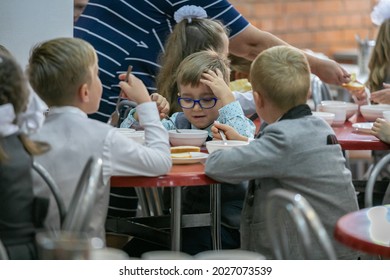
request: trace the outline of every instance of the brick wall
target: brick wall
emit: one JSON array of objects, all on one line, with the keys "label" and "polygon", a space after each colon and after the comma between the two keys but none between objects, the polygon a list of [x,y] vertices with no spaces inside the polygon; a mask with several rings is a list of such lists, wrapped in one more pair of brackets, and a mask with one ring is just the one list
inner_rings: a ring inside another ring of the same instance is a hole
[{"label": "brick wall", "polygon": [[270,32],[296,47],[310,49],[316,52],[321,52],[332,58],[334,52],[356,48],[355,33],[364,38],[374,39],[378,28],[371,23],[370,16],[371,11],[377,0],[229,0],[254,26]]}]

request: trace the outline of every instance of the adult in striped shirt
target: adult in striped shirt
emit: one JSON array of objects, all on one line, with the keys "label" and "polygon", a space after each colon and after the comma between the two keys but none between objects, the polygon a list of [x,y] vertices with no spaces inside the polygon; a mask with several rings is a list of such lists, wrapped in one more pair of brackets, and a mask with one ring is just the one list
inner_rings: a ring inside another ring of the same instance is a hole
[{"label": "adult in striped shirt", "polygon": [[[75,24],[73,36],[81,38],[91,43],[98,53],[100,76],[103,86],[103,95],[98,112],[90,117],[106,122],[115,108],[120,91],[118,84],[118,75],[126,71],[128,65],[133,65],[132,73],[142,80],[150,93],[158,92],[155,86],[155,78],[160,66],[157,61],[160,53],[164,51],[164,45],[166,37],[171,31],[176,22],[173,15],[181,7],[187,5],[193,5],[202,7],[210,18],[219,20],[230,30],[229,45],[229,50],[232,54],[252,60],[263,50],[271,46],[288,44],[270,33],[258,29],[252,25],[226,0],[90,0],[83,13]],[[350,82],[349,74],[334,61],[321,59],[306,53],[313,73],[320,77],[325,82],[335,84]]]}]

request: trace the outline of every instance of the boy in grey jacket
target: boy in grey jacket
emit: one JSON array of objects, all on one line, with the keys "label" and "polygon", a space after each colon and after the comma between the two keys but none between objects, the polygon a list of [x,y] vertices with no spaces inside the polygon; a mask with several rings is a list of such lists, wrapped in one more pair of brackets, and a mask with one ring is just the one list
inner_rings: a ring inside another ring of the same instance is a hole
[{"label": "boy in grey jacket", "polygon": [[[327,143],[328,136],[334,134],[332,128],[323,120],[312,116],[310,108],[305,104],[310,88],[310,70],[307,60],[299,50],[285,46],[277,46],[269,49],[261,53],[251,65],[251,79],[257,114],[268,124],[255,139],[248,145],[227,150],[219,150],[210,154],[206,163],[206,174],[216,180],[232,184],[251,179],[241,219],[241,248],[259,252],[269,258],[273,258],[271,245],[265,226],[265,201],[268,193],[276,187],[299,193],[307,199],[319,216],[333,242],[338,258],[343,259],[357,259],[359,255],[333,240],[333,230],[338,219],[346,213],[359,210],[350,172],[345,166],[345,162],[340,145]],[[218,129],[223,130],[229,139],[240,140],[249,140],[236,132],[229,126],[216,123],[212,129],[214,137],[218,138]],[[296,233],[289,233],[291,254],[293,259],[303,259],[303,255],[299,253]],[[312,247],[318,259],[323,258],[318,248]]]}]

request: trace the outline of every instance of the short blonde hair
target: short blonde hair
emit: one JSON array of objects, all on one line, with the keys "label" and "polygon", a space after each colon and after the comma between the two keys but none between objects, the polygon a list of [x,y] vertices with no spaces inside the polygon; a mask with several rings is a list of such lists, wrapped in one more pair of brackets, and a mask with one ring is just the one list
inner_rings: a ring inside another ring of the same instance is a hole
[{"label": "short blonde hair", "polygon": [[276,106],[285,110],[289,109],[300,104],[306,103],[307,96],[310,88],[310,68],[307,60],[304,54],[297,49],[287,46],[276,46],[268,49],[259,54],[257,58],[253,61],[250,72],[250,79],[254,92],[261,92],[270,101]]},{"label": "short blonde hair", "polygon": [[31,51],[27,71],[30,83],[32,87],[42,99],[46,102],[48,106],[64,106],[72,104],[80,87],[85,83],[90,83],[91,77],[90,67],[93,66],[97,59],[96,53],[92,45],[82,39],[74,38],[57,38],[36,45]]},{"label": "short blonde hair", "polygon": [[186,57],[180,64],[177,70],[177,74],[176,81],[179,88],[181,84],[182,85],[190,85],[194,87],[199,85],[202,74],[209,70],[215,71],[218,69],[222,72],[224,80],[228,85],[230,78],[229,60],[223,55],[218,53],[213,50],[206,50],[204,51],[196,52]]}]

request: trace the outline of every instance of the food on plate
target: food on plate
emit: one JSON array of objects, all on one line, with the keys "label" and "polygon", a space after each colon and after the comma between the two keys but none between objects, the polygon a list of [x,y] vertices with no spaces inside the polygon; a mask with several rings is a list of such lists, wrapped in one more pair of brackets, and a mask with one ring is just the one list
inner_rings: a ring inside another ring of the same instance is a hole
[{"label": "food on plate", "polygon": [[200,147],[194,146],[175,146],[170,148],[171,154],[178,153],[183,153],[196,152],[200,152]]},{"label": "food on plate", "polygon": [[175,147],[171,147],[171,158],[190,158],[192,157],[191,152],[200,152],[200,147],[194,146],[177,146]]},{"label": "food on plate", "polygon": [[356,80],[356,75],[355,73],[351,73],[351,81],[348,83],[343,83],[342,86],[348,90],[351,91],[359,90],[364,89],[365,85],[360,82]]},{"label": "food on plate", "polygon": [[192,158],[192,156],[190,152],[186,152],[182,153],[171,153],[171,158],[175,159],[182,158]]}]

